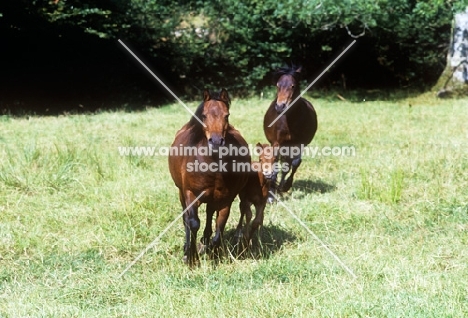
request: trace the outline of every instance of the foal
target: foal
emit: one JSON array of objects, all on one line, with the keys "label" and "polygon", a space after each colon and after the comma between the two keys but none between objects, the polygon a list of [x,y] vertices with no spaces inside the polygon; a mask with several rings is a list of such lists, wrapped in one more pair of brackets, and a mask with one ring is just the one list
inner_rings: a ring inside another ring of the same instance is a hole
[{"label": "foal", "polygon": [[[252,171],[249,174],[247,185],[243,188],[239,194],[240,202],[239,206],[241,214],[236,232],[237,242],[238,244],[243,237],[244,242],[248,244],[259,227],[263,225],[264,211],[269,193],[272,177],[279,164],[275,163],[275,156],[274,152],[277,147],[273,147],[267,144],[262,144],[258,143],[255,148],[259,153],[259,161],[250,163]],[[251,205],[255,205],[255,219],[251,222],[252,216]],[[244,215],[246,218],[246,225],[243,229],[243,221]]]}]

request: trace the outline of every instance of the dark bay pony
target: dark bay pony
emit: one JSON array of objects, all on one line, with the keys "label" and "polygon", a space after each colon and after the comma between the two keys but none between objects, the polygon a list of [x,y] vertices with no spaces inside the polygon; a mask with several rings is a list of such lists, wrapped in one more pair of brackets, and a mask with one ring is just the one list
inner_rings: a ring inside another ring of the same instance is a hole
[{"label": "dark bay pony", "polygon": [[[290,66],[292,67],[284,67],[275,72],[275,80],[277,88],[277,94],[276,98],[270,105],[264,117],[264,132],[267,139],[271,145],[279,145],[280,149],[279,158],[283,168],[279,184],[276,189],[282,192],[286,192],[291,188],[294,175],[302,161],[301,154],[297,154],[298,147],[305,146],[311,142],[317,130],[317,116],[315,110],[310,102],[300,96],[299,77],[301,71],[301,67]],[[275,187],[276,183],[276,175],[274,175],[272,186]],[[287,173],[291,174],[286,180]],[[292,103],[297,98],[296,102]]]},{"label": "dark bay pony", "polygon": [[[200,227],[200,220],[198,216],[198,209],[201,203],[206,203],[206,224],[202,238],[203,250],[207,247],[217,251],[220,246],[224,229],[229,216],[231,205],[234,199],[245,185],[248,178],[248,173],[234,171],[233,162],[250,164],[250,154],[242,156],[236,153],[221,156],[219,150],[223,147],[230,147],[234,148],[247,147],[247,143],[241,135],[229,122],[229,115],[230,99],[226,90],[222,89],[217,95],[204,90],[203,101],[195,112],[195,116],[177,132],[169,157],[169,168],[173,181],[179,189],[179,197],[183,210],[187,209],[183,216],[183,222],[185,229],[184,259],[190,266],[198,264],[197,237],[197,232]],[[212,227],[212,218],[215,211],[217,212],[216,219],[216,231],[211,243]],[[195,154],[193,150],[183,154],[171,153],[173,148],[184,149],[197,149]],[[203,125],[199,122],[197,117],[205,124]],[[204,192],[198,200],[195,199]]]}]

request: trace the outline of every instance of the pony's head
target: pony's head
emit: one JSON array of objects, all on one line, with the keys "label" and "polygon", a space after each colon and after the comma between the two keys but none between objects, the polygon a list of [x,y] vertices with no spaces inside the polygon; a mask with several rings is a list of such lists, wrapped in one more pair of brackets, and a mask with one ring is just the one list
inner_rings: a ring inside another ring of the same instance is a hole
[{"label": "pony's head", "polygon": [[275,170],[275,164],[279,147],[277,143],[271,147],[269,144],[265,144],[257,143],[256,149],[259,154],[259,162],[261,166],[261,171],[266,180],[271,180],[275,173],[274,168]]},{"label": "pony's head", "polygon": [[224,88],[217,94],[210,93],[208,90],[204,90],[202,106],[199,113],[200,119],[204,124],[203,130],[209,146],[215,149],[225,144],[225,136],[229,126],[229,113],[230,99],[228,93]]},{"label": "pony's head", "polygon": [[295,67],[294,65],[290,67],[285,67],[281,68],[275,72],[275,78],[277,89],[277,95],[275,108],[277,113],[281,113],[290,106],[291,102],[298,96],[300,92],[299,83],[299,77],[302,67]]}]

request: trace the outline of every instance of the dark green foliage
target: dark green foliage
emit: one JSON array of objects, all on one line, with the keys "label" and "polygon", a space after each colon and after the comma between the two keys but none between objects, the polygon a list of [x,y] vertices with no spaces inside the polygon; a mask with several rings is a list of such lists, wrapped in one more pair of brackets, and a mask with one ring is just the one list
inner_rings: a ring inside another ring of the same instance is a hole
[{"label": "dark green foliage", "polygon": [[119,38],[134,45],[175,84],[184,87],[186,93],[192,95],[204,87],[225,87],[239,94],[248,94],[270,84],[268,72],[285,63],[302,64],[308,72],[304,74],[307,79],[313,78],[356,37],[358,42],[348,56],[338,63],[319,84],[343,86],[345,78],[348,87],[421,87],[433,84],[443,70],[453,13],[466,7],[466,1],[453,2],[440,0],[385,0],[381,1],[367,0],[298,0],[279,1],[275,0],[249,1],[227,0],[186,1],[112,0],[79,1],[75,0],[36,0],[31,3],[24,1],[26,9],[33,14],[39,14],[51,22],[60,25],[72,25],[102,38],[115,39]]}]

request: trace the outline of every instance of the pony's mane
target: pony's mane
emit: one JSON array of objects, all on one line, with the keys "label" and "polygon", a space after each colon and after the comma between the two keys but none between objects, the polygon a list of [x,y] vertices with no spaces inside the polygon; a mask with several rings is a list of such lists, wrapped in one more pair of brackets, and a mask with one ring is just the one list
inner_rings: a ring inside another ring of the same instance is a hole
[{"label": "pony's mane", "polygon": [[211,92],[210,90],[210,100],[214,100],[221,101],[226,103],[228,108],[230,107],[231,100],[228,96],[228,100],[225,100],[221,99],[220,94],[222,92]]},{"label": "pony's mane", "polygon": [[291,64],[291,66],[288,65],[286,66],[281,67],[275,71],[274,70],[273,77],[274,85],[278,81],[281,76],[286,75],[290,75],[294,77],[297,81],[299,81],[300,73],[297,71],[301,69],[300,65]]}]

